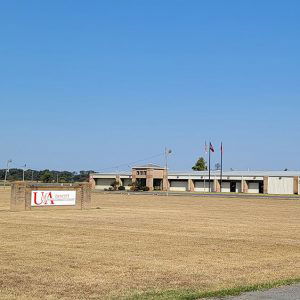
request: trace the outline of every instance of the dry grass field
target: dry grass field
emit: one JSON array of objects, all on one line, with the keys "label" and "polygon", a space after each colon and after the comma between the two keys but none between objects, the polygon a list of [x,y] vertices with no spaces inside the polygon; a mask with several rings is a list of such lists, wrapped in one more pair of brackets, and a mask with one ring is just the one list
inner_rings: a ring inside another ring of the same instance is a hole
[{"label": "dry grass field", "polygon": [[202,291],[213,290],[276,280],[300,277],[300,200],[256,199],[234,199],[208,198],[181,196],[136,196],[93,194],[93,209],[88,211],[68,210],[59,210],[16,212],[9,212],[9,192],[1,190],[0,198],[0,299],[101,299],[129,297],[140,292],[189,289]]}]

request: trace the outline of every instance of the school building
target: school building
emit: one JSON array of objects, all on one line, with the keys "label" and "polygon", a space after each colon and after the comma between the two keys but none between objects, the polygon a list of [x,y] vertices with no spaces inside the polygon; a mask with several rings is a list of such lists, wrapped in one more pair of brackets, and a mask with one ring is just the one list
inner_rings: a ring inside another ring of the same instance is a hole
[{"label": "school building", "polygon": [[300,175],[300,171],[224,171],[222,177],[222,185],[221,180],[220,171],[211,171],[210,183],[208,171],[200,171],[174,172],[166,170],[166,168],[152,164],[145,164],[147,165],[136,166],[132,168],[131,172],[113,173],[94,173],[90,175],[90,181],[93,188],[101,190],[108,189],[117,180],[120,185],[124,186],[126,190],[130,189],[133,182],[137,183],[140,186],[147,186],[150,191],[166,191],[183,192],[187,191],[192,192],[209,192],[210,185],[210,191],[215,192],[250,193],[257,194],[261,193],[266,194],[299,194],[300,188],[300,184],[299,179]]}]

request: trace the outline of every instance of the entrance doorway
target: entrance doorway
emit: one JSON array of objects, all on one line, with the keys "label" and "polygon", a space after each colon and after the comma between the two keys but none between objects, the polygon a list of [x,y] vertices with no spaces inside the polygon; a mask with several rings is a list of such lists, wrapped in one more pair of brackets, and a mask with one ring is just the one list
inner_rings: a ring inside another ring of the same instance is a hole
[{"label": "entrance doorway", "polygon": [[235,193],[236,191],[236,182],[230,182],[230,192]]},{"label": "entrance doorway", "polygon": [[139,187],[145,187],[146,185],[146,178],[137,178],[136,180],[138,188]]},{"label": "entrance doorway", "polygon": [[162,190],[162,179],[160,179],[154,178],[153,181],[153,186],[154,190]]},{"label": "entrance doorway", "polygon": [[259,181],[259,193],[263,194],[264,192],[264,185],[262,180],[260,183]]}]

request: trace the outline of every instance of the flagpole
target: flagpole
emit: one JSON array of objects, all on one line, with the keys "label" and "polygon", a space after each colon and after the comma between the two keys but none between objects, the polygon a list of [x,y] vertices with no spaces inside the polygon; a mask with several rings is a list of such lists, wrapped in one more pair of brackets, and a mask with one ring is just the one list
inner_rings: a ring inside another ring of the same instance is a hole
[{"label": "flagpole", "polygon": [[[205,165],[207,162],[207,144],[205,140],[205,158],[206,162]],[[204,192],[206,192],[205,175],[204,177]],[[207,167],[206,168],[207,170]]]},{"label": "flagpole", "polygon": [[210,165],[211,157],[210,159],[211,154],[210,156],[211,152],[211,141],[209,144],[209,192],[211,192],[211,184],[210,177],[211,173],[210,175],[211,171],[210,173],[211,169]]},{"label": "flagpole", "polygon": [[222,179],[223,165],[223,150],[222,141],[221,144],[221,164],[220,179],[220,192],[222,192]]}]

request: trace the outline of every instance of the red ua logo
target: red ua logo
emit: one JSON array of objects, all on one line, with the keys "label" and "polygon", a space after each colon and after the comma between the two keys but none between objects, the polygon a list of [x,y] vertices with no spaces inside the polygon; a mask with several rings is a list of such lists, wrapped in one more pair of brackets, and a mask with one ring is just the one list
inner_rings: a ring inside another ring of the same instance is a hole
[{"label": "red ua logo", "polygon": [[33,192],[34,194],[34,201],[35,205],[47,205],[49,202],[52,205],[54,205],[54,200],[51,192],[47,193],[43,192]]}]

